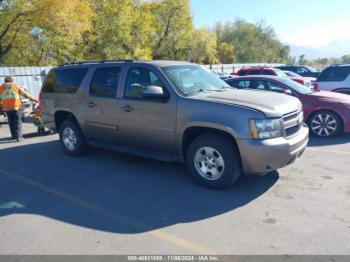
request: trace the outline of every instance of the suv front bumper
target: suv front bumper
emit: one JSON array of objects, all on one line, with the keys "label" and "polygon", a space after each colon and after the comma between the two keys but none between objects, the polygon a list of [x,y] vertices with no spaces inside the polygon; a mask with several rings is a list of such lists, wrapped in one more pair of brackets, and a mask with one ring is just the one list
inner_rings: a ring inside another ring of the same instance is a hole
[{"label": "suv front bumper", "polygon": [[296,161],[304,152],[309,140],[309,128],[304,124],[303,126],[296,135],[288,139],[283,137],[274,139],[264,140],[243,139],[237,141],[240,151],[242,162],[243,170],[245,174],[260,174],[270,172],[286,166]]}]

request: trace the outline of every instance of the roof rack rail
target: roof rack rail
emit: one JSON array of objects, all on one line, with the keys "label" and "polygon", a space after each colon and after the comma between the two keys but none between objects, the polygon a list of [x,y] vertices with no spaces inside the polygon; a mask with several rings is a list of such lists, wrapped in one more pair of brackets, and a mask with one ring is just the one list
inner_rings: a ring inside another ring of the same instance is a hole
[{"label": "roof rack rail", "polygon": [[64,64],[59,65],[61,66],[75,65],[92,64],[105,63],[122,62],[134,62],[134,60],[128,59],[121,59],[117,60],[96,60],[84,61],[72,62]]}]

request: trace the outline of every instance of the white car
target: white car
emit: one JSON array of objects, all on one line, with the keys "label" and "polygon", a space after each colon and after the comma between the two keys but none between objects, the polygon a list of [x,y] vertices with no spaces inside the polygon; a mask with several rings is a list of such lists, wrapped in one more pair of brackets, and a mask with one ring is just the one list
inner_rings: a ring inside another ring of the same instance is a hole
[{"label": "white car", "polygon": [[283,71],[288,77],[293,78],[299,78],[303,80],[303,83],[302,83],[298,81],[294,80],[295,81],[308,87],[309,88],[313,88],[314,84],[316,80],[316,78],[310,77],[304,77],[298,74],[291,71]]},{"label": "white car", "polygon": [[318,78],[316,82],[316,87],[320,90],[330,91],[342,93],[346,94],[350,94],[350,64],[344,64],[340,65],[332,65],[323,70]]}]

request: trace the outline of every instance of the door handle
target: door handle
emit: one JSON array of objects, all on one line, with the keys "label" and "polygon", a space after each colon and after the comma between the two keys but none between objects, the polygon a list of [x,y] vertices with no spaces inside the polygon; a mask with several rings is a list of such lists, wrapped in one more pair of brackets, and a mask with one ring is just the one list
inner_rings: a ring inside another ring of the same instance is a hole
[{"label": "door handle", "polygon": [[97,105],[93,102],[91,101],[87,103],[86,106],[90,108],[92,108],[96,106]]},{"label": "door handle", "polygon": [[128,112],[134,111],[134,108],[133,107],[129,105],[124,105],[126,106],[122,106],[119,108],[123,111]]}]

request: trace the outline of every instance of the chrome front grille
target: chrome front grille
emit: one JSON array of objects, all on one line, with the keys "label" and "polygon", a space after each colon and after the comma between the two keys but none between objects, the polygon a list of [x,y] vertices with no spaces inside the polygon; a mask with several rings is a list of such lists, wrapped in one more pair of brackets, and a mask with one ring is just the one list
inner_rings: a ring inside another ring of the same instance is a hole
[{"label": "chrome front grille", "polygon": [[292,112],[288,114],[287,114],[282,117],[285,131],[286,137],[290,137],[297,133],[301,128],[303,124],[303,111],[301,110],[299,111]]}]

